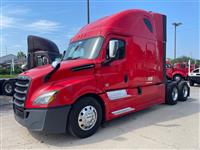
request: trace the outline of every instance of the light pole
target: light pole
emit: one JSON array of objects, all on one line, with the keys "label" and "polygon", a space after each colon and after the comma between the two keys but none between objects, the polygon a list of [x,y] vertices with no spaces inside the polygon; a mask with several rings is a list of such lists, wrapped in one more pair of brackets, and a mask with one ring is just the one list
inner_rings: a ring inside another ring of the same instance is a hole
[{"label": "light pole", "polygon": [[171,24],[174,26],[174,59],[176,59],[176,28],[181,25],[183,24],[181,22],[177,23],[175,22]]},{"label": "light pole", "polygon": [[87,0],[87,22],[89,25],[90,21],[90,5],[89,0]]}]

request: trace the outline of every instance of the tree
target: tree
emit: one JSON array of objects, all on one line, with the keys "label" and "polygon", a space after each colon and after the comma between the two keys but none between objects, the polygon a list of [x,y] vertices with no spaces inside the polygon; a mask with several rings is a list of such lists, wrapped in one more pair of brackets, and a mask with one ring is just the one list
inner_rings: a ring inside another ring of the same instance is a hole
[{"label": "tree", "polygon": [[25,53],[21,51],[20,50],[17,54],[18,59],[20,59],[26,57]]},{"label": "tree", "polygon": [[194,59],[190,57],[186,56],[183,56],[179,57],[175,59],[170,59],[170,60],[173,65],[175,63],[188,62],[190,59],[191,63],[191,64],[195,64],[195,60],[196,62],[196,63],[199,67],[200,65],[200,60],[198,59]]}]

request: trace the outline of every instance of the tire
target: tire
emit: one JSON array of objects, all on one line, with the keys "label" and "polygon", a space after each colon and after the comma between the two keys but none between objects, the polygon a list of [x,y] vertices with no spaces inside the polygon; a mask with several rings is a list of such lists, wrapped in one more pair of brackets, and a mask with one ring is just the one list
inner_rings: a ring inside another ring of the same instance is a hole
[{"label": "tire", "polygon": [[170,105],[174,105],[177,104],[178,99],[178,95],[179,91],[177,84],[174,82],[170,83],[167,85],[166,102],[165,103]]},{"label": "tire", "polygon": [[194,86],[194,82],[191,80],[189,80],[189,84],[190,86]]},{"label": "tire", "polygon": [[183,79],[181,75],[177,74],[173,76],[173,80],[178,82],[182,80]]},{"label": "tire", "polygon": [[179,95],[178,93],[179,97],[178,100],[181,101],[186,101],[189,95],[190,90],[188,85],[185,81],[181,81],[178,85],[179,91]]},{"label": "tire", "polygon": [[13,82],[5,81],[2,87],[2,91],[3,95],[12,96],[14,93],[14,87],[12,83]]},{"label": "tire", "polygon": [[[96,132],[102,121],[102,110],[101,106],[95,98],[91,97],[84,97],[80,99],[72,106],[72,109],[69,115],[68,125],[68,129],[70,133],[74,136],[81,138],[85,138],[90,136],[94,134]],[[89,126],[86,122],[87,120],[88,118],[88,123],[91,123]],[[85,115],[89,113],[89,117]],[[92,121],[91,119],[92,117]],[[97,121],[94,121],[95,120]]]}]

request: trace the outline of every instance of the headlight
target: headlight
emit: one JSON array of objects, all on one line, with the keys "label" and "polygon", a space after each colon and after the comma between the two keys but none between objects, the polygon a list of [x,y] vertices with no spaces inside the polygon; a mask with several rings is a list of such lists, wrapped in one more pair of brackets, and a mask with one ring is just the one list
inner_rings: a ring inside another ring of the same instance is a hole
[{"label": "headlight", "polygon": [[39,97],[35,99],[33,103],[34,105],[43,104],[47,104],[54,100],[55,96],[55,94],[59,91],[52,91],[50,92],[49,92],[39,96]]}]

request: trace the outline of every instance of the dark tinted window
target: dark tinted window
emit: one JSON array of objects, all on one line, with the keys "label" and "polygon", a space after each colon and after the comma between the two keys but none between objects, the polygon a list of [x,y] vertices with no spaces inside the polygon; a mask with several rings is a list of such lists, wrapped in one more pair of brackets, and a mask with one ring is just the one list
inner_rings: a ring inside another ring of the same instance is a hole
[{"label": "dark tinted window", "polygon": [[182,68],[186,68],[186,65],[185,64],[181,64],[180,67]]},{"label": "dark tinted window", "polygon": [[197,69],[192,72],[196,73],[199,73],[199,69]]},{"label": "dark tinted window", "polygon": [[[117,39],[114,40],[118,40],[119,44],[118,46],[119,46],[117,51],[116,58],[117,59],[123,59],[125,56],[125,41]],[[108,49],[109,45],[107,48],[106,60],[107,59],[109,59],[109,53],[108,55],[109,51],[109,47]]]},{"label": "dark tinted window", "polygon": [[145,17],[144,22],[145,24],[149,30],[149,31],[153,33],[153,28],[151,22],[147,19]]},{"label": "dark tinted window", "polygon": [[171,65],[170,64],[166,64],[166,68],[171,68]]}]

